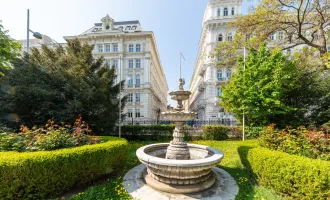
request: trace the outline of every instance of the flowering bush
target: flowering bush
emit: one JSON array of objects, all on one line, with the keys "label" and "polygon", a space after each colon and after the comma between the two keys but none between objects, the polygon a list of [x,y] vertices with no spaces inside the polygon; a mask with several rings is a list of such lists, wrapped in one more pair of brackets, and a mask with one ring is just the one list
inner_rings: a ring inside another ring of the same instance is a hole
[{"label": "flowering bush", "polygon": [[295,129],[289,127],[285,129],[281,130],[274,129],[276,125],[272,124],[266,127],[265,127],[259,139],[262,146],[266,147],[273,150],[277,150],[289,153],[294,154],[305,156],[311,158],[318,158],[324,160],[330,160],[330,141],[329,126],[325,125],[319,130],[315,129],[309,130],[302,126]]},{"label": "flowering bush", "polygon": [[49,120],[45,127],[39,128],[35,126],[31,129],[27,127],[22,125],[19,133],[8,133],[6,132],[0,133],[0,151],[17,151],[21,152],[26,151],[54,150],[57,149],[66,148],[88,144],[100,143],[100,139],[96,137],[91,137],[87,135],[91,133],[87,123],[83,121],[80,115],[75,122],[73,126],[64,124],[60,125],[56,124],[53,120]]}]

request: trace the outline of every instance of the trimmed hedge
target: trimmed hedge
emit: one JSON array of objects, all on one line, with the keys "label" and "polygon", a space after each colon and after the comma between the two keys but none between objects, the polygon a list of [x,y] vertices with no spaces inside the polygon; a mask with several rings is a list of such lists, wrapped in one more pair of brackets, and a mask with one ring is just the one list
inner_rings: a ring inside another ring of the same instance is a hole
[{"label": "trimmed hedge", "polygon": [[212,125],[205,125],[207,126],[202,126],[203,133],[202,135],[202,139],[207,140],[218,140],[216,141],[226,140],[230,137],[231,138],[241,138],[242,136],[242,127],[234,126],[213,125]]},{"label": "trimmed hedge", "polygon": [[17,153],[15,152],[4,152],[0,153],[0,199],[46,199],[60,194],[68,190],[73,187],[83,186],[109,173],[117,173],[125,162],[126,158],[127,140],[118,138],[110,138],[108,142],[92,145],[87,145],[79,147],[50,151]]},{"label": "trimmed hedge", "polygon": [[273,188],[277,192],[284,195],[287,195],[295,199],[326,199],[330,197],[330,162],[293,155],[282,152],[270,150],[262,147],[258,147],[244,143],[238,149],[242,162],[257,180],[259,184]]}]

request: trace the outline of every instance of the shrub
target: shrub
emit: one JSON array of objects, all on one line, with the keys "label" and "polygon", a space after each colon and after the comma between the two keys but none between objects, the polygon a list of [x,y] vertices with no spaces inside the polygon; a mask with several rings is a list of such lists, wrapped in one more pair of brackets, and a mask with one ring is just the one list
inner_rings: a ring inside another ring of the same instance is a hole
[{"label": "shrub", "polygon": [[48,120],[48,122],[45,127],[41,128],[34,127],[30,130],[27,126],[21,126],[20,133],[0,133],[0,151],[17,151],[21,152],[26,151],[52,150],[71,147],[84,145],[89,144],[99,143],[101,141],[99,139],[90,137],[86,135],[92,131],[88,128],[88,124],[83,121],[81,116],[79,116],[75,123],[73,127],[70,125],[61,126],[56,124],[52,120]]},{"label": "shrub", "polygon": [[242,162],[257,180],[259,184],[273,188],[277,192],[289,196],[294,199],[327,199],[330,195],[330,162],[292,155],[282,152],[270,150],[262,147],[249,146],[243,143],[238,149]]},{"label": "shrub", "polygon": [[224,140],[228,139],[228,134],[230,131],[230,127],[228,127],[220,125],[213,125],[211,126],[202,126],[203,133],[202,134],[202,139],[207,140],[218,140],[216,141]]},{"label": "shrub", "polygon": [[263,130],[263,127],[259,127],[247,126],[246,128],[245,126],[245,131],[247,139],[248,138],[258,138]]},{"label": "shrub", "polygon": [[46,199],[60,194],[68,190],[73,187],[83,186],[109,173],[117,173],[122,167],[125,162],[126,157],[127,143],[126,139],[113,138],[107,142],[93,145],[88,145],[67,149],[63,149],[52,151],[28,152],[19,153],[17,152],[4,152],[0,153],[0,199]]},{"label": "shrub", "polygon": [[270,149],[282,151],[287,153],[300,155],[312,158],[317,158],[325,160],[330,160],[330,134],[323,130],[318,130],[314,129],[312,130],[308,130],[303,126],[293,129],[289,127],[285,129],[281,130],[275,129],[275,125],[272,125],[265,127],[259,139],[262,146],[266,147]]}]

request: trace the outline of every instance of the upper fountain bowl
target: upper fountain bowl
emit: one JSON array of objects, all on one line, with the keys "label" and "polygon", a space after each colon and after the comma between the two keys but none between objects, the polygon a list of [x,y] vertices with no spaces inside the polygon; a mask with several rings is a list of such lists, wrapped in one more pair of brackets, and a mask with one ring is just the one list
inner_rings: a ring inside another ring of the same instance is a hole
[{"label": "upper fountain bowl", "polygon": [[174,91],[169,93],[169,94],[171,97],[171,99],[176,100],[178,100],[183,101],[188,99],[191,94],[191,92],[189,91],[184,91],[178,90],[180,91]]}]

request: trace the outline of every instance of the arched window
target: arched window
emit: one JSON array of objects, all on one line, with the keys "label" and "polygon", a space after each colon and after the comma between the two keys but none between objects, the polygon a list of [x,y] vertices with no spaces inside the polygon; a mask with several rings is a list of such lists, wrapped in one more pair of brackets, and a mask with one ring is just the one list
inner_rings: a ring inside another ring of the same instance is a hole
[{"label": "arched window", "polygon": [[227,16],[228,16],[228,9],[226,8],[225,7],[223,12],[225,13],[222,15]]},{"label": "arched window", "polygon": [[223,41],[223,35],[221,34],[219,34],[218,39],[219,42]]},{"label": "arched window", "polygon": [[232,41],[232,33],[228,33],[227,39],[228,41]]},{"label": "arched window", "polygon": [[217,16],[220,16],[221,12],[219,7],[217,11]]},{"label": "arched window", "polygon": [[129,75],[128,82],[128,87],[132,87],[133,85],[133,76],[131,75]]},{"label": "arched window", "polygon": [[231,15],[235,15],[234,6],[231,11]]}]

